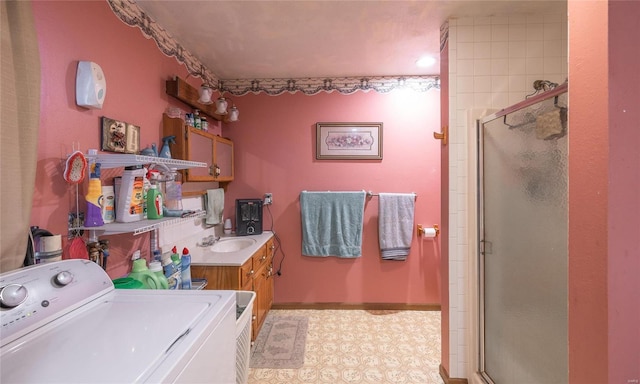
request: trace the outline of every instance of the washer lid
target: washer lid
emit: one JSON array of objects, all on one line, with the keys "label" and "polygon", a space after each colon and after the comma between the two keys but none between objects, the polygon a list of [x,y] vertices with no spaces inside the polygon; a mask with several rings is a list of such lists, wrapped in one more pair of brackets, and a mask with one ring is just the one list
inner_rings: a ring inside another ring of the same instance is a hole
[{"label": "washer lid", "polygon": [[177,356],[171,356],[171,351],[183,342],[194,343],[188,334],[209,312],[208,321],[214,316],[213,306],[221,299],[219,295],[152,295],[147,292],[115,291],[90,304],[16,341],[2,350],[2,366],[1,374],[2,382],[131,383],[143,381],[167,358],[181,358]]}]

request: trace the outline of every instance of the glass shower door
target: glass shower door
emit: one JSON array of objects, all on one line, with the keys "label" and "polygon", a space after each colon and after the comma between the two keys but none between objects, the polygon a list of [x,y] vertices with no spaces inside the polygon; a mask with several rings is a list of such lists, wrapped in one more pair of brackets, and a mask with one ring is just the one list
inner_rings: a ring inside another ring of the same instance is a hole
[{"label": "glass shower door", "polygon": [[500,384],[545,384],[566,383],[568,379],[567,352],[567,269],[568,246],[566,101],[567,94],[563,93],[557,99],[551,98],[528,105],[524,102],[507,115],[483,120],[480,125],[480,213],[480,249],[481,371],[486,381]]}]

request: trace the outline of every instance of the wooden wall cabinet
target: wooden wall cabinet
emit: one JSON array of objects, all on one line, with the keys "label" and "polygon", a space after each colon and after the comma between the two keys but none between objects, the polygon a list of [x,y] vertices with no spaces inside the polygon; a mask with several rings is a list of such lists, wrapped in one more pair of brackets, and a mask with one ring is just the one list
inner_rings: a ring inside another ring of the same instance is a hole
[{"label": "wooden wall cabinet", "polygon": [[234,180],[234,146],[231,140],[215,135],[185,124],[184,120],[180,118],[173,118],[163,113],[163,136],[175,136],[176,144],[171,146],[171,154],[173,158],[207,163],[207,168],[199,168],[183,170],[183,180],[189,182],[203,181],[210,182],[228,182]]},{"label": "wooden wall cabinet", "polygon": [[253,305],[252,322],[252,342],[256,339],[262,325],[273,303],[274,287],[273,269],[274,239],[272,237],[241,266],[226,266],[192,265],[191,270],[192,277],[198,279],[205,278],[208,282],[205,290],[242,290],[253,291],[257,294]]}]

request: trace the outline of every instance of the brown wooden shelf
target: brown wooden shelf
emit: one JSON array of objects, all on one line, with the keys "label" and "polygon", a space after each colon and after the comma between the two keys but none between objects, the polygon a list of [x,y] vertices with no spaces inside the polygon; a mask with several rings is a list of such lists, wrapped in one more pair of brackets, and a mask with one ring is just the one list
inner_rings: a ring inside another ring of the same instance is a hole
[{"label": "brown wooden shelf", "polygon": [[197,109],[202,113],[218,121],[225,121],[226,115],[220,115],[215,113],[215,103],[208,105],[202,104],[198,102],[199,98],[199,94],[197,89],[189,84],[185,81],[176,76],[174,79],[166,81],[166,93],[171,96],[181,101],[195,109]]}]

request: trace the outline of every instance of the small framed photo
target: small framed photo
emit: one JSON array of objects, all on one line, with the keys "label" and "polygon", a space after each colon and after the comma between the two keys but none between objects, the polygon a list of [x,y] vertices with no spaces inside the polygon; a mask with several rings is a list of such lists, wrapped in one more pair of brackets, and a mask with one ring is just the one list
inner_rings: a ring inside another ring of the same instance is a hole
[{"label": "small framed photo", "polygon": [[102,117],[102,150],[105,151],[136,154],[139,152],[140,140],[140,127],[122,121],[118,121],[107,117]]},{"label": "small framed photo", "polygon": [[322,122],[316,124],[316,159],[321,160],[382,160],[383,126],[382,122],[366,123],[326,123]]}]

